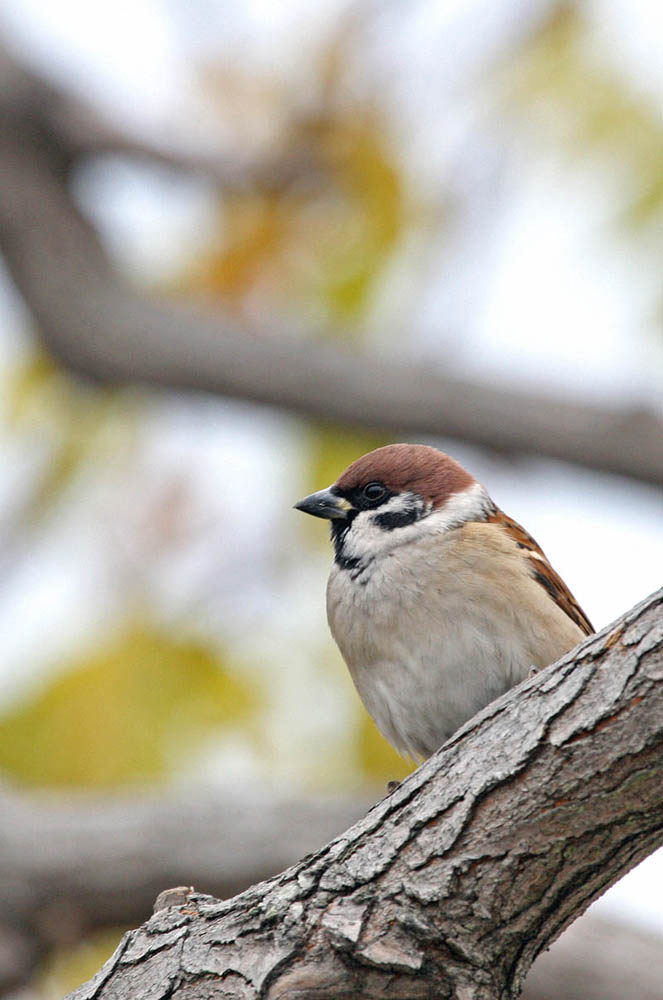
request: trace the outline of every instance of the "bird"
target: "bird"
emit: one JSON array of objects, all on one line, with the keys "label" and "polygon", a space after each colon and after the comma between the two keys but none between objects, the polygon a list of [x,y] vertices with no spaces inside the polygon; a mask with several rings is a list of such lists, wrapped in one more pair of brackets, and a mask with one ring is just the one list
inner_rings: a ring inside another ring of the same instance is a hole
[{"label": "bird", "polygon": [[400,443],[378,448],[352,462],[331,486],[309,495],[294,505],[299,511],[329,520],[334,558],[325,593],[329,627],[364,705],[384,737],[401,755],[416,761],[428,758],[472,716],[535,671],[552,663],[594,631],[590,621],[532,536],[495,504],[484,487],[452,457],[428,445]]}]

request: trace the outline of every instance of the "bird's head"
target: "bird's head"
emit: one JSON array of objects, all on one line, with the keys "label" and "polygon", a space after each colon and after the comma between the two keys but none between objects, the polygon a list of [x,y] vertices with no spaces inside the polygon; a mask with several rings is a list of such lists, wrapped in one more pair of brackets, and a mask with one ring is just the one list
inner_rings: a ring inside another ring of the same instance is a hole
[{"label": "bird's head", "polygon": [[372,451],[353,462],[332,485],[301,500],[295,506],[297,510],[330,520],[337,563],[343,568],[353,569],[406,542],[412,541],[430,532],[439,533],[453,528],[467,520],[477,520],[486,515],[490,501],[483,487],[458,463],[445,453],[424,445],[394,444]]}]

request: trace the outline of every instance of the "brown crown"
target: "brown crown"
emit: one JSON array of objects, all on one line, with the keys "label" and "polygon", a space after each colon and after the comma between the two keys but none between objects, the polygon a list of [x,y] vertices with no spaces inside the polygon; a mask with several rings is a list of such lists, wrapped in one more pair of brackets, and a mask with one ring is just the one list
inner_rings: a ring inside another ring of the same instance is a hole
[{"label": "brown crown", "polygon": [[380,448],[364,455],[351,464],[338,479],[336,485],[341,491],[350,490],[373,481],[380,481],[393,492],[413,491],[432,502],[434,506],[441,506],[452,494],[462,491],[476,481],[460,464],[444,453],[428,446],[404,444],[396,444]]}]

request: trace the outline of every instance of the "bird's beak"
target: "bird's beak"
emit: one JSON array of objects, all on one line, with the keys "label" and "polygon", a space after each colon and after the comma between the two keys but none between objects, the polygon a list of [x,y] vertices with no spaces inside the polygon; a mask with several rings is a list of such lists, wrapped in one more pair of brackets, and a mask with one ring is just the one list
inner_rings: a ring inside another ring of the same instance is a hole
[{"label": "bird's beak", "polygon": [[353,506],[346,499],[333,493],[331,488],[321,490],[306,497],[295,504],[294,508],[314,516],[327,519],[346,519]]}]

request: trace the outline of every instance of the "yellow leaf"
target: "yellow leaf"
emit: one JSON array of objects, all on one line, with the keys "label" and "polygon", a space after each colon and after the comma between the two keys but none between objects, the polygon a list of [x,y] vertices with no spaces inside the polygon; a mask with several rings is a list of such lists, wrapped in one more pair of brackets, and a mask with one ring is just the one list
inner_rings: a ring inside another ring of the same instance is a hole
[{"label": "yellow leaf", "polygon": [[175,759],[181,764],[216,727],[244,722],[254,712],[256,699],[248,683],[231,672],[214,651],[197,641],[177,638],[148,626],[134,625],[102,648],[75,662],[24,705],[16,706],[0,718],[0,768],[29,785],[88,786],[111,786],[161,778],[171,770]]},{"label": "yellow leaf", "polygon": [[[256,291],[266,304],[282,311],[309,311],[329,322],[349,324],[360,319],[392,253],[414,217],[414,199],[405,182],[403,167],[390,140],[388,117],[375,93],[347,102],[343,91],[345,74],[354,58],[351,29],[334,38],[320,55],[317,67],[320,97],[317,107],[308,116],[300,115],[284,127],[278,144],[283,162],[311,161],[310,180],[299,175],[278,184],[267,174],[246,191],[226,191],[219,209],[219,234],[178,283],[181,291],[195,290],[222,299],[227,307],[241,313],[247,302],[254,302]],[[223,83],[232,90],[232,83],[226,76]]]}]

